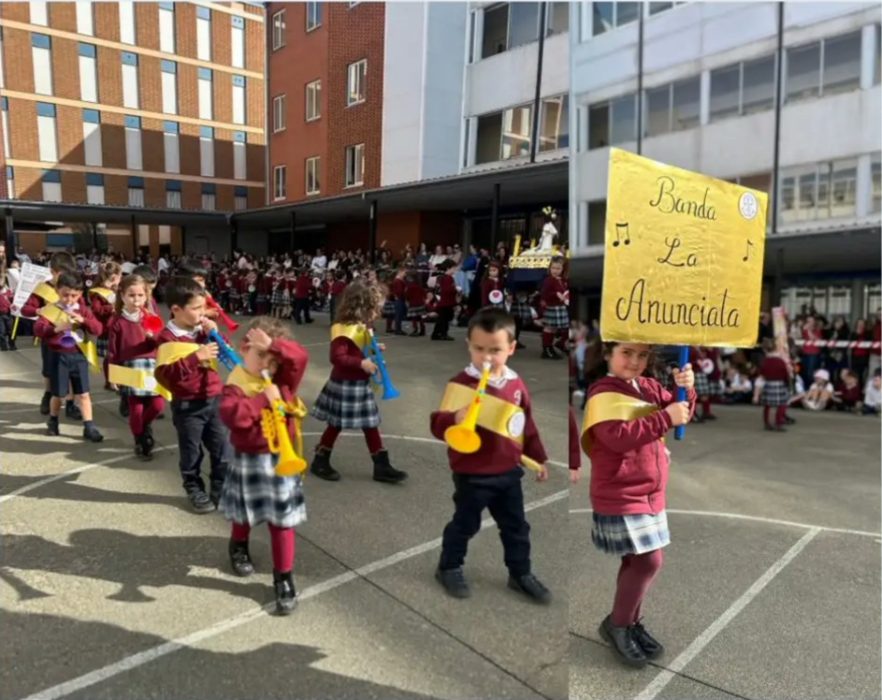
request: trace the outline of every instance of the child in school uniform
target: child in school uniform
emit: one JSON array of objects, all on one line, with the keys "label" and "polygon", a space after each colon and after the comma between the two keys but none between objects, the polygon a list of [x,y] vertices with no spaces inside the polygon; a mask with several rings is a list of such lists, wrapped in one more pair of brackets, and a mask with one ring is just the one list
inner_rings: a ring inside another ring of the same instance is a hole
[{"label": "child in school uniform", "polygon": [[105,380],[105,390],[115,390],[109,381],[107,356],[108,338],[107,332],[110,321],[116,311],[115,306],[117,289],[122,276],[122,271],[119,263],[111,261],[102,264],[99,268],[95,284],[88,289],[87,296],[91,311],[99,321],[104,329],[101,335],[97,340],[97,353],[99,358],[104,358],[102,367]]},{"label": "child in school uniform", "polygon": [[426,335],[425,318],[427,312],[426,305],[426,291],[421,282],[422,276],[417,270],[409,274],[405,290],[405,296],[407,304],[407,315],[413,327],[410,337],[421,337]]},{"label": "child in school uniform", "polygon": [[403,324],[407,315],[407,306],[405,293],[406,289],[406,283],[405,278],[407,274],[407,269],[403,266],[399,266],[390,285],[390,295],[393,301],[393,309],[394,331],[394,335],[405,335],[403,328]]},{"label": "child in school uniform", "polygon": [[308,324],[313,322],[310,312],[310,294],[312,287],[312,281],[309,272],[309,268],[304,268],[301,269],[294,285],[293,302],[293,312],[295,323],[300,326],[303,322]]},{"label": "child in school uniform", "polygon": [[335,321],[336,311],[340,297],[346,287],[346,274],[344,270],[336,270],[334,273],[334,279],[331,285],[329,293],[330,301],[329,300],[330,322],[332,325]]},{"label": "child in school uniform", "polygon": [[465,598],[471,594],[463,570],[469,540],[481,529],[481,513],[487,507],[499,528],[504,551],[504,562],[509,572],[508,587],[539,603],[549,603],[552,595],[531,571],[529,527],[525,517],[522,485],[523,471],[520,465],[524,455],[541,465],[537,480],[542,481],[548,479],[547,456],[532,416],[529,394],[525,383],[506,363],[515,350],[514,319],[504,310],[484,307],[471,317],[466,335],[471,364],[450,380],[439,409],[431,414],[430,426],[433,436],[443,440],[447,429],[463,422],[483,373],[485,363],[489,365],[489,379],[483,396],[476,429],[481,442],[478,450],[468,454],[449,449],[448,454],[455,490],[454,494],[455,514],[443,530],[442,549],[435,577],[452,597]]},{"label": "child in school uniform", "polygon": [[229,552],[232,569],[238,576],[247,576],[255,571],[248,544],[251,528],[264,522],[268,523],[272,549],[274,587],[277,613],[283,615],[291,613],[296,605],[296,592],[292,575],[295,552],[295,527],[306,520],[306,513],[301,476],[279,476],[275,470],[280,456],[272,453],[262,428],[264,412],[276,410],[279,404],[285,405],[285,424],[292,446],[299,444],[302,453],[302,436],[300,421],[307,411],[296,395],[308,363],[308,353],[302,346],[289,338],[281,320],[262,317],[252,321],[240,348],[243,363],[232,371],[223,390],[220,407],[221,419],[228,429],[234,453],[222,492],[219,508],[232,524]]},{"label": "child in school uniform", "polygon": [[693,422],[699,423],[709,420],[713,421],[718,418],[711,412],[711,399],[720,395],[720,381],[721,375],[719,350],[715,348],[693,347],[690,350],[690,363],[695,369],[695,388],[701,410],[701,415],[697,410]]},{"label": "child in school uniform", "polygon": [[596,548],[621,559],[612,611],[601,623],[599,631],[622,663],[639,668],[663,653],[663,647],[642,625],[641,608],[645,596],[663,564],[662,548],[671,543],[665,508],[670,456],[662,440],[671,428],[688,423],[695,408],[694,376],[690,364],[672,371],[676,386],[687,388],[687,401],[680,402],[654,378],[644,376],[653,354],[651,346],[637,343],[600,343],[598,339],[591,350],[586,369],[589,384],[587,410],[581,434],[581,445],[591,462],[590,492],[593,510],[592,540]]},{"label": "child in school uniform", "polygon": [[[91,442],[102,442],[103,436],[94,425],[89,390],[89,360],[86,355],[90,341],[87,335],[99,336],[103,329],[101,323],[96,319],[82,299],[84,285],[80,276],[71,272],[61,272],[56,280],[57,301],[42,308],[34,330],[35,334],[47,348],[49,378],[51,395],[49,420],[47,424],[48,434],[54,436],[60,435],[59,416],[62,400],[71,388],[79,400],[83,423],[83,438]],[[97,353],[91,360],[97,363]]]},{"label": "child in school uniform", "polygon": [[431,340],[440,340],[451,341],[455,339],[449,335],[449,326],[454,314],[457,291],[453,276],[456,265],[452,260],[446,260],[436,267],[441,271],[436,280],[437,312],[438,316],[431,336]]},{"label": "child in school uniform", "polygon": [[[762,344],[765,355],[759,367],[759,376],[753,402],[763,404],[763,413],[764,429],[768,431],[787,432],[784,426],[788,421],[786,411],[790,401],[789,386],[793,373],[789,360],[785,355],[777,351],[774,340],[770,338],[765,338]],[[769,419],[773,408],[775,413],[774,425]]]},{"label": "child in school uniform", "polygon": [[12,336],[14,321],[11,312],[12,303],[14,299],[14,293],[7,285],[5,271],[0,270],[0,351],[13,351],[17,350],[15,340]]},{"label": "child in school uniform", "polygon": [[504,309],[504,292],[503,281],[501,278],[501,264],[496,261],[491,261],[487,267],[486,273],[481,282],[481,307],[493,306]]},{"label": "child in school uniform", "polygon": [[330,360],[332,367],[331,374],[311,410],[313,416],[328,425],[322,435],[310,468],[311,472],[323,480],[338,481],[342,475],[331,466],[330,457],[337,437],[343,429],[359,429],[363,431],[373,464],[373,480],[386,483],[399,483],[408,477],[406,473],[392,466],[379,429],[380,414],[371,385],[371,376],[379,371],[377,365],[364,356],[364,348],[370,344],[371,325],[381,314],[384,288],[358,280],[345,287],[336,314],[336,321],[331,328]]},{"label": "child in school uniform", "polygon": [[[205,316],[205,289],[190,278],[179,277],[171,279],[166,290],[166,301],[172,317],[158,336],[157,364],[155,375],[157,382],[172,395],[172,412],[179,443],[179,464],[184,489],[194,511],[201,514],[215,510],[228,467],[228,448],[227,435],[218,413],[223,384],[215,366],[219,350],[217,343],[207,342],[207,334],[218,326]],[[210,458],[210,496],[206,491],[200,472],[204,446]]]},{"label": "child in school uniform", "polygon": [[[560,359],[567,354],[566,344],[569,332],[568,297],[568,288],[566,280],[562,277],[563,267],[563,259],[559,257],[554,257],[549,266],[549,274],[543,281],[541,289],[541,299],[544,306],[542,338],[543,349],[541,357],[545,359]],[[554,350],[555,345],[565,355],[558,355]]]}]

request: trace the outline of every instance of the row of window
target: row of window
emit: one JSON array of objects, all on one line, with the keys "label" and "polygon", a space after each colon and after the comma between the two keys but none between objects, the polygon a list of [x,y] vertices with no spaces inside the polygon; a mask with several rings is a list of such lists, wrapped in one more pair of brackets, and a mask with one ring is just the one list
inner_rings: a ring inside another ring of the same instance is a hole
[{"label": "row of window", "polygon": [[[344,183],[345,187],[363,186],[364,178],[364,144],[351,145],[345,148],[345,168]],[[320,157],[316,156],[305,159],[305,195],[316,195],[321,193],[320,178]],[[273,167],[273,200],[283,200],[287,198],[287,166],[282,165]]]},{"label": "row of window", "polygon": [[[51,53],[51,39],[48,35],[31,34],[32,42],[34,85],[35,94],[54,95]],[[78,61],[80,81],[80,100],[95,103],[99,102],[97,53],[95,44],[80,43],[78,49]],[[120,52],[123,107],[134,109],[140,109],[139,74],[139,58],[136,53]],[[160,64],[161,73],[162,111],[167,114],[178,114],[178,62],[163,59]],[[214,119],[213,95],[213,70],[206,68],[197,68],[198,96],[198,118]],[[246,77],[239,75],[232,75],[232,123],[237,124],[246,124]]]},{"label": "row of window", "polygon": [[[786,104],[814,97],[827,96],[861,88],[861,72],[862,32],[858,30],[847,34],[828,38],[805,45],[785,48],[782,94]],[[709,122],[774,108],[777,67],[776,55],[770,55],[736,63],[709,71]],[[649,137],[694,127],[700,124],[701,75],[688,78],[645,90],[643,136]],[[637,135],[637,94],[631,93],[589,106],[589,125],[588,148],[593,149],[635,140]],[[875,51],[881,51],[880,28],[877,24],[875,35]],[[880,61],[876,60],[873,79],[876,84],[880,82]]]},{"label": "row of window", "polygon": [[[592,2],[593,27],[592,32],[595,36],[634,22],[638,20],[644,3],[640,2]],[[676,6],[684,4],[683,2],[649,2],[647,12],[651,16],[670,9]]]},{"label": "row of window", "polygon": [[[348,66],[347,99],[347,106],[352,106],[364,102],[366,98],[367,59],[363,59]],[[321,80],[315,80],[305,85],[305,121],[309,122],[319,119],[321,115]],[[272,124],[273,132],[279,132],[285,130],[287,125],[287,95],[284,93],[273,97],[272,108]]]},{"label": "row of window", "polygon": [[[531,151],[533,122],[533,106],[532,103],[477,117],[475,164],[489,163],[529,155]],[[541,115],[538,134],[538,152],[569,148],[568,116],[568,95],[562,95],[543,99],[541,105]],[[463,166],[469,166],[468,157],[470,120],[466,120],[466,155]]]},{"label": "row of window", "polygon": [[[272,50],[276,51],[286,46],[287,18],[286,20],[287,10],[282,9],[272,15]],[[308,33],[320,27],[322,23],[323,7],[323,2],[305,2],[305,7],[306,11],[305,16],[305,31]],[[350,1],[348,5],[350,9],[360,3]]]},{"label": "row of window", "polygon": [[[245,43],[244,18],[239,16],[230,16],[224,13],[213,13],[210,8],[196,5],[196,18],[197,59],[212,62],[212,21],[224,21],[226,16],[230,17],[231,45],[231,65],[236,68],[245,68]],[[175,9],[175,2],[157,2],[159,17],[159,51],[172,54],[177,52]],[[136,16],[133,0],[120,0],[117,4],[119,11],[120,42],[136,46]],[[77,34],[94,36],[93,2],[85,1],[74,2],[76,9]],[[30,3],[30,23],[49,27],[47,2],[44,0]],[[215,20],[213,15],[218,15],[224,19]]]},{"label": "row of window", "polygon": [[[42,200],[48,202],[62,202],[61,170],[44,170],[41,178],[42,192]],[[105,205],[105,176],[99,173],[85,173],[87,204]],[[130,176],[128,180],[128,206],[145,207],[144,186],[144,177]],[[166,197],[165,206],[171,209],[182,209],[182,182],[178,180],[165,180]],[[213,183],[201,183],[202,203],[202,210],[216,210],[217,186]],[[237,185],[234,189],[234,210],[247,209],[247,187]],[[6,167],[7,190],[10,198],[16,198],[15,171],[11,165]]]},{"label": "row of window", "polygon": [[[483,10],[483,29],[478,46],[474,40],[471,45],[469,62],[474,62],[476,54],[478,59],[486,58],[538,40],[541,26],[541,9],[543,2],[514,2],[494,5]],[[568,32],[569,27],[569,2],[549,2],[545,4],[545,36]],[[471,34],[474,38],[477,15],[475,11],[471,15]]]},{"label": "row of window", "polygon": [[[46,162],[58,162],[57,118],[55,105],[50,103],[37,103],[37,128],[39,155],[40,160]],[[101,116],[97,110],[84,109],[82,115],[82,128],[85,165],[102,167],[103,163]],[[131,170],[143,170],[141,118],[136,116],[126,116],[124,122],[126,158],[126,167]],[[180,174],[180,154],[179,123],[167,120],[163,125],[164,172]],[[200,176],[215,177],[215,140],[213,127],[202,126],[200,130]],[[245,132],[233,132],[233,179],[245,180],[247,171],[246,162],[246,148],[247,140]],[[6,160],[15,157],[10,148],[9,132],[8,101],[4,96],[0,101],[2,108],[2,124],[4,140],[4,153]]]}]

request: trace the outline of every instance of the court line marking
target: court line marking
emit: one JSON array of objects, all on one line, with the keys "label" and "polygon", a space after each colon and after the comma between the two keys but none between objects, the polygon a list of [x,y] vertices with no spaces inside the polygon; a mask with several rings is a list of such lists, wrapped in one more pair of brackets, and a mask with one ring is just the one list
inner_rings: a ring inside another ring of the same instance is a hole
[{"label": "court line marking", "polygon": [[[866,537],[881,538],[882,534],[874,532],[843,528],[838,528],[756,516],[734,513],[670,509],[666,509],[666,513],[678,515],[688,515],[726,518],[797,527],[807,529],[817,529],[823,531]],[[577,514],[592,513],[594,509],[586,508],[569,509],[569,514]]]},{"label": "court line marking", "polygon": [[[83,675],[25,697],[20,700],[56,700],[143,665],[167,655],[246,624],[262,616],[274,607],[274,602],[218,622],[210,626],[129,656]],[[303,601],[333,590],[345,584],[438,548],[443,540],[439,537],[393,554],[353,570],[348,571],[309,587],[300,594],[299,600]],[[569,497],[569,488],[524,505],[526,513]],[[484,518],[481,525],[482,531],[495,524],[492,518]]]},{"label": "court line marking", "polygon": [[634,700],[654,700],[677,674],[685,668],[753,599],[757,597],[770,582],[821,532],[821,528],[813,527],[759,578],[682,652],[644,688],[642,692],[636,696]]}]

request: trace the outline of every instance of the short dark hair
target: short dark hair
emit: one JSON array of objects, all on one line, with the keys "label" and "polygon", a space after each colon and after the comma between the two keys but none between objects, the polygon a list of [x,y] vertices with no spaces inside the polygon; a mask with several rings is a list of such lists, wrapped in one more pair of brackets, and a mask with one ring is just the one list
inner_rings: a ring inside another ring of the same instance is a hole
[{"label": "short dark hair", "polygon": [[69,289],[82,291],[84,288],[82,277],[77,273],[70,271],[62,271],[59,275],[56,281],[56,289],[67,288]]},{"label": "short dark hair", "polygon": [[143,264],[135,267],[131,272],[131,274],[139,276],[148,284],[155,285],[157,282],[157,275],[150,265]]},{"label": "short dark hair", "polygon": [[208,271],[201,263],[190,260],[184,260],[178,264],[176,271],[177,275],[190,278],[198,276],[205,278],[208,278]]},{"label": "short dark hair", "polygon": [[195,296],[205,296],[205,290],[197,283],[189,277],[176,276],[170,280],[165,290],[166,303],[170,310],[172,306],[186,307]]},{"label": "short dark hair", "polygon": [[71,254],[66,252],[56,252],[51,255],[49,266],[53,272],[75,272],[77,268],[76,262]]},{"label": "short dark hair", "polygon": [[514,317],[509,313],[503,309],[497,307],[489,306],[481,309],[474,314],[469,321],[467,335],[470,339],[472,330],[477,327],[488,333],[495,333],[501,330],[506,331],[511,342],[515,339],[516,326]]}]

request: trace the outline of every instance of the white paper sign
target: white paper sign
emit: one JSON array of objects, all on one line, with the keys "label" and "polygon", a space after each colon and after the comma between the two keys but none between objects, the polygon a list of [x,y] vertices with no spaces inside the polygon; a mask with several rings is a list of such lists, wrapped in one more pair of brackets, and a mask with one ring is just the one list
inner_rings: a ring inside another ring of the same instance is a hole
[{"label": "white paper sign", "polygon": [[49,267],[40,266],[29,263],[24,263],[21,267],[19,283],[16,288],[14,298],[12,304],[12,313],[16,316],[21,316],[21,308],[27,301],[37,286],[41,283],[52,278],[52,274]]}]

